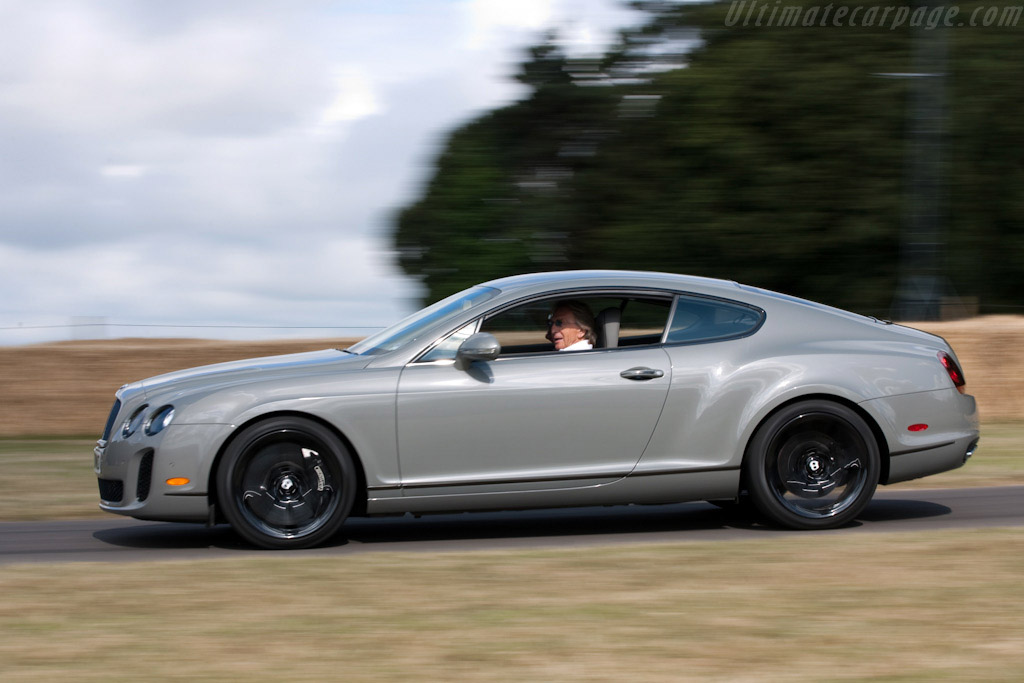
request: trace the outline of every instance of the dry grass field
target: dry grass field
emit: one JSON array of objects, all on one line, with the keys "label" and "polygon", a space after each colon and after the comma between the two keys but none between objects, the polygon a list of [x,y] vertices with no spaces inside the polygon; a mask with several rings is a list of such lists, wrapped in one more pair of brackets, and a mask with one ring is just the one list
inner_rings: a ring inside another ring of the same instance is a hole
[{"label": "dry grass field", "polygon": [[152,563],[0,566],[0,681],[276,680],[299,681],[751,681],[987,681],[1024,681],[1024,583],[1024,534],[1017,528],[924,533],[786,537],[767,540],[456,553],[388,553],[296,560],[273,552],[259,558]]}]

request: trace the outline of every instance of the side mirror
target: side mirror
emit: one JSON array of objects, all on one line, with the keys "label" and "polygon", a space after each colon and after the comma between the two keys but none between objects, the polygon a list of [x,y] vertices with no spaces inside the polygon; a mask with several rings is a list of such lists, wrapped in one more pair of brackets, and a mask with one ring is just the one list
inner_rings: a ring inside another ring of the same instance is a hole
[{"label": "side mirror", "polygon": [[476,333],[467,338],[458,348],[455,365],[460,369],[466,369],[472,361],[481,360],[487,361],[496,359],[502,350],[500,344],[493,334],[485,333]]}]

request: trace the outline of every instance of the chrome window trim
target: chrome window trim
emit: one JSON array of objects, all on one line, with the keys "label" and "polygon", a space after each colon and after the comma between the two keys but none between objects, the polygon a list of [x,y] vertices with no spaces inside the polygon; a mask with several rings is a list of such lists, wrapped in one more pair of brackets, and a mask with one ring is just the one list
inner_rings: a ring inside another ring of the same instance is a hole
[{"label": "chrome window trim", "polygon": [[681,294],[677,292],[674,296],[660,342],[662,346],[666,345],[672,322],[675,316]]}]

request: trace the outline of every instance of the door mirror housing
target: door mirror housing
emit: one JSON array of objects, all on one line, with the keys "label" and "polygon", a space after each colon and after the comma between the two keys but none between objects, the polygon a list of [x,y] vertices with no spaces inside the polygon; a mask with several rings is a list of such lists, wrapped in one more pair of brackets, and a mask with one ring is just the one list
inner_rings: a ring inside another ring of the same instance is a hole
[{"label": "door mirror housing", "polygon": [[482,332],[471,335],[458,347],[455,366],[461,369],[466,369],[472,362],[477,360],[488,361],[496,359],[501,351],[501,345],[495,336],[489,333]]}]

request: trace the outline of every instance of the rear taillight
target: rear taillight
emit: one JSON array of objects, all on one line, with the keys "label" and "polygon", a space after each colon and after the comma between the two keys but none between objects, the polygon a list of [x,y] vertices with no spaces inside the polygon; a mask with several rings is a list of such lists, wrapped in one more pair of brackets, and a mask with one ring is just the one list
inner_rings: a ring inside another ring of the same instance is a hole
[{"label": "rear taillight", "polygon": [[946,370],[950,378],[953,382],[955,386],[960,393],[965,393],[965,378],[962,371],[954,359],[948,354],[944,352],[939,352],[938,357],[940,362]]}]

